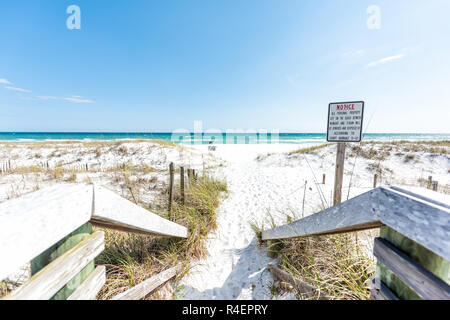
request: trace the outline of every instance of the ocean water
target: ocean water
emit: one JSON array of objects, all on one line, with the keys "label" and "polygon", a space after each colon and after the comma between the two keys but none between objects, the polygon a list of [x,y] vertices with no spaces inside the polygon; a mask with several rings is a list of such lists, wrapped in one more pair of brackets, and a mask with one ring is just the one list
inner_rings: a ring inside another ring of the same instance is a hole
[{"label": "ocean water", "polygon": [[[54,141],[75,140],[79,141],[118,140],[131,140],[135,139],[156,140],[161,140],[169,142],[188,144],[207,144],[211,143],[220,144],[256,144],[289,143],[299,144],[306,143],[315,143],[326,142],[326,133],[294,133],[264,134],[256,133],[252,134],[246,133],[235,133],[229,134],[219,133],[215,134],[211,133],[156,133],[94,133],[82,132],[84,133],[68,132],[61,133],[53,132],[49,133],[45,132],[0,132],[0,141],[19,142]],[[398,141],[402,140],[419,141],[435,141],[450,140],[450,133],[444,134],[424,134],[420,133],[408,134],[373,133],[371,134],[364,134],[363,141]]]}]

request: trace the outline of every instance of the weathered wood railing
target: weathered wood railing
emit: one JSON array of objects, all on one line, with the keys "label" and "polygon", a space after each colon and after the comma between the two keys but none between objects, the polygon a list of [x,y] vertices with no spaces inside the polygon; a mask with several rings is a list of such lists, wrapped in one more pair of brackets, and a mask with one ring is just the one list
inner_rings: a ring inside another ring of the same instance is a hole
[{"label": "weathered wood railing", "polygon": [[[102,231],[92,232],[92,225],[130,232],[162,236],[187,238],[188,232],[186,228],[150,212],[100,186],[89,184],[65,184],[43,189],[0,204],[0,280],[4,279],[27,263],[31,263],[31,278],[8,295],[3,299],[94,299],[105,282],[105,266],[94,266],[94,260],[104,249],[104,235]],[[140,285],[139,295],[124,294],[124,298],[143,298],[155,287]],[[176,268],[172,268],[155,282],[160,284],[174,276]]]},{"label": "weathered wood railing", "polygon": [[374,248],[374,254],[377,259],[377,269],[371,292],[373,299],[450,299],[450,196],[419,188],[411,188],[407,190],[397,187],[380,187],[323,211],[283,226],[268,230],[262,231],[262,240],[268,240],[336,234],[381,227],[380,237],[375,239]]}]

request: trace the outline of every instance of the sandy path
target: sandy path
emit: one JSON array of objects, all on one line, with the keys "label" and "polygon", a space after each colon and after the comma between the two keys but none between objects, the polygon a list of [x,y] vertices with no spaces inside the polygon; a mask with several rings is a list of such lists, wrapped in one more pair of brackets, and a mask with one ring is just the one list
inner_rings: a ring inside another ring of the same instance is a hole
[{"label": "sandy path", "polygon": [[[261,221],[268,216],[268,211],[276,214],[275,210],[280,210],[299,207],[300,190],[293,191],[294,187],[291,182],[298,177],[293,177],[292,168],[272,168],[259,165],[254,159],[254,155],[243,158],[227,157],[227,166],[222,170],[227,179],[230,192],[228,198],[224,200],[218,211],[218,228],[208,242],[209,257],[197,264],[182,283],[185,287],[180,294],[180,299],[271,299],[270,286],[274,280],[267,268],[267,264],[275,261],[268,257],[265,249],[258,246],[257,240],[250,225],[251,221]],[[298,181],[301,181],[299,172]]]}]

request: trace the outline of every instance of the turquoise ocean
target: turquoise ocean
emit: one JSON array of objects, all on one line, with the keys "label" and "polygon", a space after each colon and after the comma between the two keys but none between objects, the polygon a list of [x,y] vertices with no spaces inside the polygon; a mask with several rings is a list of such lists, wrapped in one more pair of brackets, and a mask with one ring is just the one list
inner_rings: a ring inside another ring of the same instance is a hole
[{"label": "turquoise ocean", "polygon": [[[70,140],[87,141],[110,140],[108,141],[141,139],[150,140],[161,140],[169,142],[189,144],[208,144],[212,142],[216,144],[259,144],[282,143],[292,143],[296,144],[309,143],[317,143],[326,142],[326,133],[295,133],[263,134],[255,133],[251,134],[239,133],[226,134],[222,133],[185,133],[181,134],[163,133],[111,133],[85,132],[81,133],[73,132],[0,132],[0,141],[17,142],[58,141]],[[444,134],[435,134],[409,133],[405,134],[395,133],[368,133],[363,135],[363,141],[398,141],[402,140],[419,141],[435,141],[450,140],[450,133]]]}]

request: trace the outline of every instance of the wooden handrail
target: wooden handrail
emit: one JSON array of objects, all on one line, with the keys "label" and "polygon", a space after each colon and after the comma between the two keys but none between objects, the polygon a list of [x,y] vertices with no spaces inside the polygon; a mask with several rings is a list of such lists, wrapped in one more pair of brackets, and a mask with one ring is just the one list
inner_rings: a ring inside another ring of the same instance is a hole
[{"label": "wooden handrail", "polygon": [[75,230],[90,220],[92,212],[92,186],[84,185],[61,185],[49,187],[0,204],[0,225],[2,229],[0,233],[0,255],[2,259],[0,266],[0,281],[6,277]]},{"label": "wooden handrail", "polygon": [[444,300],[450,300],[450,286],[416,262],[385,240],[380,238],[375,238],[374,254],[378,261],[382,263],[423,299]]},{"label": "wooden handrail", "polygon": [[97,231],[79,244],[62,255],[45,267],[24,284],[15,290],[9,295],[4,298],[8,300],[47,300],[53,297],[69,281],[75,276],[90,262],[104,250],[104,233],[101,231]]},{"label": "wooden handrail", "polygon": [[2,229],[0,236],[0,256],[4,258],[0,264],[0,280],[4,279],[76,229],[90,221],[94,224],[110,228],[153,235],[186,238],[188,234],[187,228],[165,219],[136,205],[103,187],[91,184],[63,184],[40,190],[0,204],[0,225]]},{"label": "wooden handrail", "polygon": [[355,231],[378,227],[385,225],[393,229],[445,259],[450,261],[450,209],[446,206],[440,205],[440,203],[450,203],[448,195],[435,195],[431,192],[424,195],[417,195],[412,192],[402,192],[400,188],[380,187],[318,213],[282,226],[262,231],[262,240],[281,239],[340,233]]},{"label": "wooden handrail", "polygon": [[188,233],[185,227],[163,218],[146,210],[123,198],[113,192],[95,184],[94,189],[93,211],[91,221],[94,224],[109,228],[122,230],[130,232],[136,232],[155,235],[165,236],[186,238]]}]

